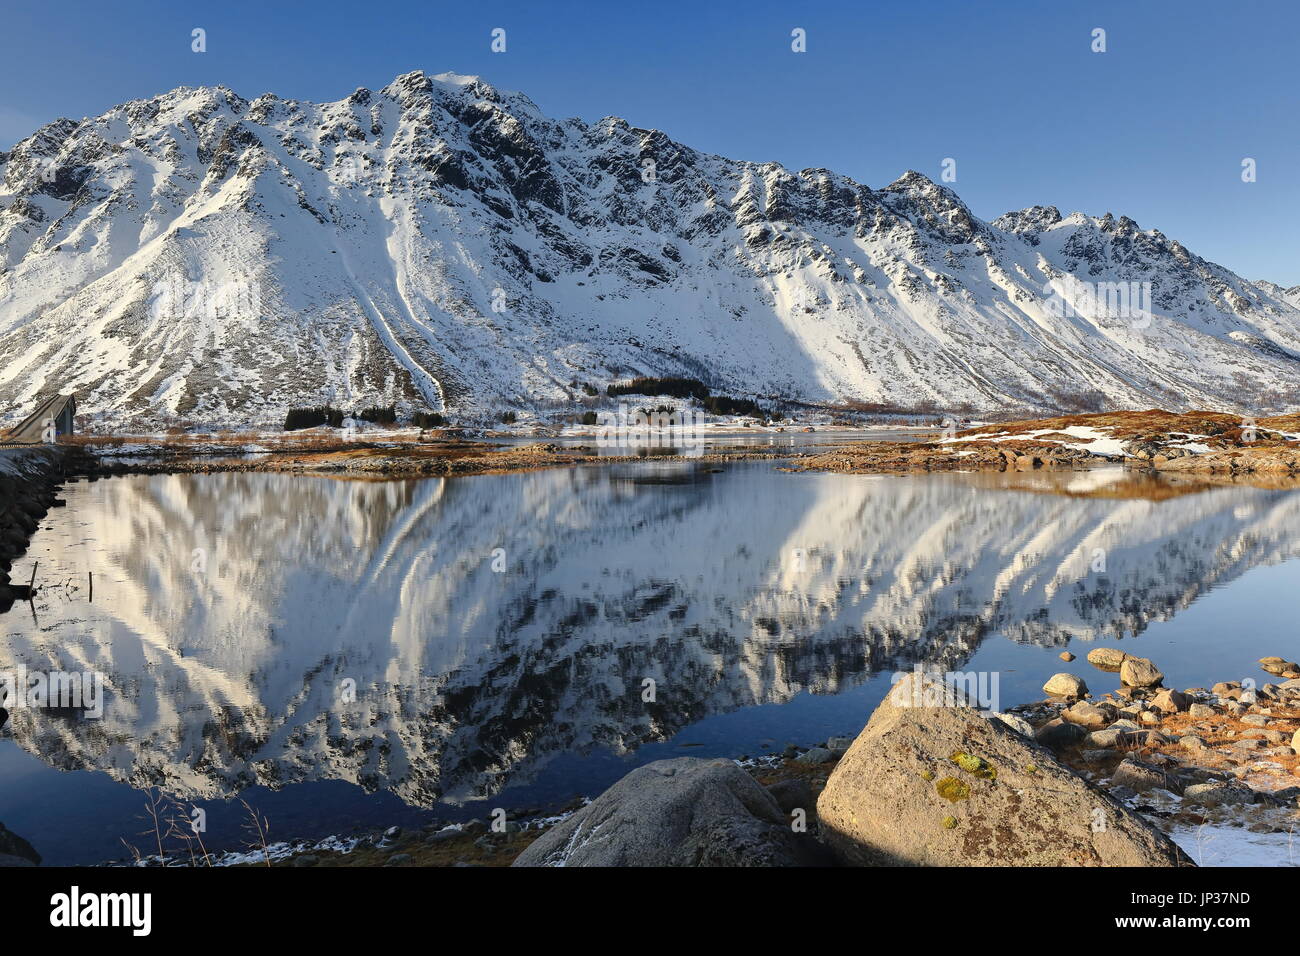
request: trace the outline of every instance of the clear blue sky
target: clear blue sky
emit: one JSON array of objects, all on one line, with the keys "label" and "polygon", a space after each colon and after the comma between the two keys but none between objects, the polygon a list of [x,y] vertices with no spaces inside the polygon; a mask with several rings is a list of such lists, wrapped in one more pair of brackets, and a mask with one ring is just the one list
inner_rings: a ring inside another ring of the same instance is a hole
[{"label": "clear blue sky", "polygon": [[[957,159],[956,190],[982,219],[1038,203],[1097,214],[1124,214],[1247,276],[1300,285],[1300,3],[1289,0],[1071,2],[1067,0],[904,0],[810,3],[718,0],[619,2],[320,2],[269,5],[241,0],[210,4],[5,1],[0,17],[0,149],[56,117],[93,115],[117,103],[184,85],[223,84],[250,98],[264,92],[311,100],[336,99],[414,69],[478,74],[499,87],[525,91],[549,115],[593,120],[612,113],[701,149],[736,158],[833,169],[878,188],[912,167],[938,180],[944,157]],[[208,53],[191,53],[190,30],[207,30]],[[790,52],[790,30],[807,30],[807,53]],[[507,30],[507,52],[489,51],[491,29]],[[1257,160],[1258,182],[1241,182],[1242,158]],[[1091,52],[1091,30],[1107,30],[1107,53]]]}]

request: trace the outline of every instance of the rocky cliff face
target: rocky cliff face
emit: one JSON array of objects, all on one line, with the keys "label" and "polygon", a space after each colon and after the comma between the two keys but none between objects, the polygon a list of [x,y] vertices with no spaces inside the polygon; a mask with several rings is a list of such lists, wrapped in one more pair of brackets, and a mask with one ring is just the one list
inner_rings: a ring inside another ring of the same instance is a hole
[{"label": "rocky cliff face", "polygon": [[[43,388],[77,389],[83,412],[111,421],[274,422],[291,404],[388,402],[472,414],[569,402],[584,384],[637,373],[690,375],[734,393],[817,401],[852,399],[896,405],[1200,405],[1255,411],[1294,401],[1300,367],[1300,294],[1243,279],[1126,218],[1094,218],[1039,206],[983,223],[949,190],[912,171],[879,191],[823,169],[793,170],[708,155],[613,117],[594,123],[546,118],[525,95],[500,91],[473,77],[410,73],[377,92],[361,89],[338,103],[314,104],[265,95],[249,102],[226,88],[180,89],[78,122],[60,119],[0,155],[0,409],[28,407]],[[1150,310],[1138,319],[1095,304],[1082,283],[1149,282]]]}]

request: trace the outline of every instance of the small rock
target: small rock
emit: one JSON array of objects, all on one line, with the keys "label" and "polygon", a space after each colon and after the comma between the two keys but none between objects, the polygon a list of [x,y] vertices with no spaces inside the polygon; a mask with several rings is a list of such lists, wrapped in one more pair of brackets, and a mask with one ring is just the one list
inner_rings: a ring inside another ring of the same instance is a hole
[{"label": "small rock", "polygon": [[1066,673],[1057,673],[1043,685],[1043,691],[1048,694],[1054,696],[1072,698],[1083,698],[1088,692],[1087,685],[1082,679],[1074,675]]},{"label": "small rock", "polygon": [[1189,706],[1188,714],[1195,719],[1204,719],[1216,717],[1217,712],[1214,707],[1201,703],[1194,703]]},{"label": "small rock", "polygon": [[1164,675],[1150,659],[1127,657],[1123,662],[1120,669],[1120,678],[1123,683],[1131,687],[1144,688],[1156,686],[1163,680]]},{"label": "small rock", "polygon": [[843,755],[851,745],[854,738],[845,736],[837,736],[829,738],[826,744],[827,749],[831,750],[834,755],[838,757]]},{"label": "small rock", "polygon": [[1094,666],[1106,671],[1118,671],[1128,656],[1125,652],[1115,648],[1100,647],[1090,650],[1087,655],[1087,661]]},{"label": "small rock", "polygon": [[386,861],[385,866],[395,866],[404,865],[412,862],[413,858],[411,854],[407,853],[397,853],[390,856]]},{"label": "small rock", "polygon": [[1067,651],[1063,651],[1059,656],[1060,659],[1066,662],[1071,662],[1076,659],[1075,655]]},{"label": "small rock", "polygon": [[1183,792],[1183,804],[1210,807],[1224,805],[1241,805],[1253,803],[1253,793],[1247,789],[1222,782],[1191,785]]},{"label": "small rock", "polygon": [[1220,682],[1215,684],[1211,689],[1211,693],[1218,697],[1223,698],[1239,699],[1242,693],[1242,687],[1240,682],[1232,681],[1230,682]]},{"label": "small rock", "polygon": [[835,755],[829,749],[822,747],[813,747],[796,758],[796,762],[808,765],[820,765],[831,761],[835,759]]},{"label": "small rock", "polygon": [[1191,750],[1204,750],[1207,746],[1206,741],[1201,737],[1194,735],[1187,735],[1179,738],[1179,743],[1184,749]]},{"label": "small rock", "polygon": [[296,867],[307,867],[316,866],[319,862],[319,857],[312,854],[303,854],[293,858],[292,865]]},{"label": "small rock", "polygon": [[1249,714],[1241,718],[1242,723],[1258,727],[1265,727],[1270,725],[1272,721],[1269,717],[1258,714]]},{"label": "small rock", "polygon": [[[1126,747],[1155,747],[1160,746],[1168,742],[1168,738],[1156,731],[1150,730],[1138,730],[1136,731],[1124,731],[1117,740],[1117,746]],[[1152,755],[1151,759],[1155,760],[1158,755]]]},{"label": "small rock", "polygon": [[1111,776],[1111,786],[1126,786],[1140,794],[1156,788],[1168,788],[1167,776],[1163,771],[1131,759],[1123,760]]},{"label": "small rock", "polygon": [[1035,733],[1035,739],[1040,743],[1049,747],[1064,747],[1073,745],[1078,743],[1087,736],[1087,731],[1078,725],[1070,723],[1059,718],[1055,718],[1038,728]]},{"label": "small rock", "polygon": [[1021,734],[1032,739],[1036,735],[1031,724],[1026,720],[1018,715],[1002,712],[981,712],[986,718],[997,720]]},{"label": "small rock", "polygon": [[1191,699],[1184,693],[1171,689],[1164,689],[1151,700],[1151,705],[1159,709],[1163,713],[1168,714],[1186,711],[1191,703]]},{"label": "small rock", "polygon": [[1139,719],[1142,724],[1151,725],[1157,725],[1160,721],[1160,716],[1154,711],[1149,710],[1141,712]]},{"label": "small rock", "polygon": [[1106,748],[1112,748],[1118,745],[1121,737],[1127,732],[1122,729],[1109,728],[1093,732],[1088,735],[1087,741],[1095,747]]},{"label": "small rock", "polygon": [[1061,713],[1062,718],[1090,730],[1097,730],[1106,727],[1116,719],[1118,711],[1113,705],[1102,703],[1090,703],[1086,701],[1080,701]]},{"label": "small rock", "polygon": [[1259,662],[1262,669],[1269,673],[1276,675],[1288,675],[1295,671],[1300,670],[1300,666],[1293,662],[1286,661],[1280,658],[1273,657],[1261,659]]}]

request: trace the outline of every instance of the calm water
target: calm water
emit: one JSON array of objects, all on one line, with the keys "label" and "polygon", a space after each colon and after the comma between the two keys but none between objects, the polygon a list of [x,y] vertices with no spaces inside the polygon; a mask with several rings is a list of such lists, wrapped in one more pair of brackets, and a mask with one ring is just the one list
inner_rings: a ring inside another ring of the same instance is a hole
[{"label": "calm water", "polygon": [[[52,710],[18,710],[0,736],[0,822],[31,840],[51,864],[123,857],[123,838],[142,847],[144,788],[154,787],[206,809],[209,848],[241,845],[244,796],[271,820],[272,839],[488,814],[493,807],[530,808],[600,790],[639,763],[673,755],[741,756],[860,730],[895,672],[918,664],[995,675],[1001,707],[1037,699],[1046,676],[1070,668],[1101,692],[1115,687],[1114,677],[1056,656],[1110,640],[1155,659],[1177,687],[1254,675],[1255,658],[1297,653],[1295,597],[1300,590],[1300,494],[1291,491],[1127,485],[1122,473],[889,477],[788,474],[763,461],[718,466],[645,464],[452,479],[364,482],[259,474],[129,477],[67,486],[67,507],[51,512],[13,576],[23,581],[38,560],[42,595],[0,617],[0,669],[102,671],[108,684],[102,719]],[[642,702],[645,680],[654,680],[655,701]]]}]

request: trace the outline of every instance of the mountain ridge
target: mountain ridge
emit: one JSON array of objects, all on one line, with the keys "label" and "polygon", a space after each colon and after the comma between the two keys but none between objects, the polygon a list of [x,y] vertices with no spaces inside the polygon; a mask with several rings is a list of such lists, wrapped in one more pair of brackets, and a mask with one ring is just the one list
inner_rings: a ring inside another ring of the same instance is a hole
[{"label": "mountain ridge", "polygon": [[[984,222],[950,189],[911,169],[879,190],[824,169],[791,170],[703,153],[619,118],[550,120],[525,94],[498,90],[476,77],[415,72],[323,105],[265,94],[249,101],[225,87],[186,87],[119,105],[93,118],[51,122],[0,156],[0,410],[17,415],[50,388],[77,389],[80,407],[94,420],[113,423],[275,424],[291,405],[391,403],[485,419],[504,409],[574,410],[585,385],[641,374],[695,376],[722,390],[768,400],[990,410],[1197,406],[1260,414],[1300,404],[1300,289],[1246,280],[1124,216],[1094,217],[1036,205]],[[1117,316],[1096,308],[1095,285],[1149,289],[1150,309]]]}]

